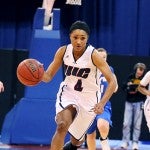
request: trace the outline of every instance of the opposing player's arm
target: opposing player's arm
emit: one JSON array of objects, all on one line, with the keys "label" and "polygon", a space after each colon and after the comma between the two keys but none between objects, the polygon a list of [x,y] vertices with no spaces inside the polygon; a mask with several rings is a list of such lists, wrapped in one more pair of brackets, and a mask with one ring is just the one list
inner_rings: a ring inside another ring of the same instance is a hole
[{"label": "opposing player's arm", "polygon": [[92,55],[92,58],[93,62],[102,73],[106,79],[108,83],[108,86],[104,95],[101,100],[101,104],[102,102],[104,106],[106,103],[110,98],[114,92],[116,88],[117,84],[116,85],[116,80],[114,76],[114,75],[110,69],[109,65],[107,63],[99,54],[96,50],[95,50]]},{"label": "opposing player's arm", "polygon": [[147,88],[147,85],[150,84],[150,71],[148,71],[140,82],[139,86],[138,87],[138,91],[145,95],[146,95],[150,96],[150,92]]},{"label": "opposing player's arm", "polygon": [[114,93],[116,93],[118,89],[118,83],[117,78],[115,74],[113,74],[116,82],[116,87]]},{"label": "opposing player's arm", "polygon": [[0,81],[0,93],[3,92],[4,92],[4,87],[3,82]]},{"label": "opposing player's arm", "polygon": [[50,64],[47,69],[44,73],[42,80],[43,82],[47,82],[51,81],[54,76],[62,65],[63,61],[63,57],[65,52],[66,47],[64,46],[62,47],[60,47],[57,51],[52,62]]},{"label": "opposing player's arm", "polygon": [[146,89],[146,87],[140,84],[139,83],[138,90],[138,91],[145,95],[146,95],[150,96],[150,91]]}]

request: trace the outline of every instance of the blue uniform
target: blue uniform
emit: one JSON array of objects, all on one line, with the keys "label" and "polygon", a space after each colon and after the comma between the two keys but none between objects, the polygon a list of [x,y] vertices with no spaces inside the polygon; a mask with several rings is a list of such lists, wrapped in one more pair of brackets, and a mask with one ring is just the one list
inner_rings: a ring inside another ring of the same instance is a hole
[{"label": "blue uniform", "polygon": [[[96,115],[96,117],[94,121],[90,127],[87,132],[87,134],[91,134],[92,133],[96,130],[97,126],[97,122],[99,118],[103,119],[108,121],[111,126],[112,126],[111,116],[112,116],[111,102],[109,101],[108,101],[105,106],[104,108],[104,112],[101,114]],[[108,85],[108,83],[104,76],[103,75],[102,73],[100,76],[100,88],[101,96],[103,96],[105,92]],[[114,71],[112,67],[110,66],[111,71],[114,73]]]}]

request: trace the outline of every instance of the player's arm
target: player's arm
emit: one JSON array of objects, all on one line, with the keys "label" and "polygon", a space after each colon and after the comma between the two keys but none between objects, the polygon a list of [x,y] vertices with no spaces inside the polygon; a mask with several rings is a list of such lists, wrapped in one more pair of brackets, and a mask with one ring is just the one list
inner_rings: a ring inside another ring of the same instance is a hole
[{"label": "player's arm", "polygon": [[146,87],[140,84],[139,83],[138,90],[138,91],[145,95],[146,95],[150,96],[150,91],[146,89]]},{"label": "player's arm", "polygon": [[100,107],[104,107],[107,102],[110,98],[114,92],[116,88],[117,84],[116,85],[116,80],[114,76],[114,75],[110,69],[110,68],[105,60],[100,56],[96,50],[95,50],[92,55],[92,58],[93,62],[102,73],[106,79],[108,83],[108,86],[106,90],[104,95],[100,101],[100,103],[95,107],[94,111],[97,113],[98,110],[98,113],[102,113],[101,111],[104,111],[102,110],[100,111],[100,109],[102,108],[97,108]]},{"label": "player's arm", "polygon": [[0,80],[0,93],[4,91],[4,86],[2,82]]},{"label": "player's arm", "polygon": [[47,82],[51,81],[54,76],[62,65],[63,61],[63,57],[65,52],[66,47],[64,46],[62,47],[60,47],[57,51],[52,62],[50,64],[47,69],[44,73],[42,80],[43,82]]},{"label": "player's arm", "polygon": [[118,89],[118,83],[117,78],[115,74],[113,74],[116,82],[116,87],[114,93],[116,93]]},{"label": "player's arm", "polygon": [[150,92],[147,88],[147,86],[150,82],[150,71],[148,71],[140,82],[140,83],[138,87],[138,91],[145,95],[146,95],[150,96]]},{"label": "player's arm", "polygon": [[116,93],[118,89],[118,83],[117,78],[114,72],[114,70],[110,65],[111,72],[113,73],[116,83],[116,87],[114,93]]}]

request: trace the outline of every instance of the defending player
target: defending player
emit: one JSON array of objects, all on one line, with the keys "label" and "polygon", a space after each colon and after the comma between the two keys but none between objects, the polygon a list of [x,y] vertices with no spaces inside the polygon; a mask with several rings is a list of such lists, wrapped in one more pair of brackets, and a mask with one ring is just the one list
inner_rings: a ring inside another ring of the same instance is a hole
[{"label": "defending player", "polygon": [[[89,129],[88,128],[87,137],[87,142],[88,150],[96,150],[96,130],[98,127],[99,134],[100,132],[100,137],[102,150],[110,150],[110,145],[109,147],[108,139],[109,129],[112,124],[111,117],[112,114],[111,103],[112,102],[108,101],[105,106],[104,108],[104,112],[102,114],[98,114],[95,119],[93,123]],[[108,83],[102,73],[100,76],[100,90],[103,96],[107,87]],[[101,48],[98,49],[99,54],[103,57],[106,62],[107,60],[107,51],[105,49]],[[114,73],[113,69],[114,68],[110,67],[111,71]],[[116,92],[118,88],[118,84],[115,90],[115,92]],[[116,80],[116,84],[117,82],[117,80],[115,74],[114,76]]]}]

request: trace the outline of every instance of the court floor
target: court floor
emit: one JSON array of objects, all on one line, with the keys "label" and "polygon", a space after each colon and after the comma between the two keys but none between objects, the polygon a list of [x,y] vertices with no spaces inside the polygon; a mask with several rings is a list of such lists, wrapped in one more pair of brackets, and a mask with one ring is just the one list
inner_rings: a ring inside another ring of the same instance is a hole
[{"label": "court floor", "polygon": [[[0,144],[0,150],[50,150],[50,147],[46,145],[8,145],[1,143]],[[109,143],[110,141],[111,150],[121,150],[120,146],[121,142],[120,140],[110,140]],[[150,150],[150,141],[140,141],[139,144],[139,150]],[[101,150],[101,147],[98,140],[96,140],[97,145],[97,149],[95,150]],[[77,150],[87,150],[87,148],[83,145],[82,147]],[[130,145],[128,149],[128,150],[132,150]]]}]

